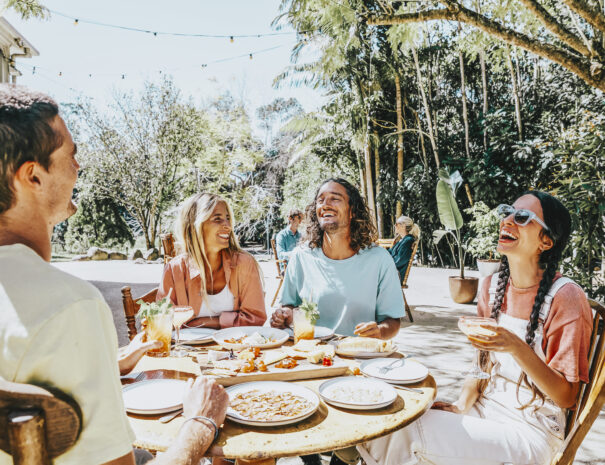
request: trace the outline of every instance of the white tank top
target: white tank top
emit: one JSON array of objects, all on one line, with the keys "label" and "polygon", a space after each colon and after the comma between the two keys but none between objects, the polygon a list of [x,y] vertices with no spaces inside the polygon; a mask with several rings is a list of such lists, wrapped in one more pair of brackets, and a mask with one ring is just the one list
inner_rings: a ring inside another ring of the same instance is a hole
[{"label": "white tank top", "polygon": [[218,316],[225,311],[234,311],[234,297],[227,284],[218,294],[206,296],[207,300],[202,300],[202,304],[198,317]]}]

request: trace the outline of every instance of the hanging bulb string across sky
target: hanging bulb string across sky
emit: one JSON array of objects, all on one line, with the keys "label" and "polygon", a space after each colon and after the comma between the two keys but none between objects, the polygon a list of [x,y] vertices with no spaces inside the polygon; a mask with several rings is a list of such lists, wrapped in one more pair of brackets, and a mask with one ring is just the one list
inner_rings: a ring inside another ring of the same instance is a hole
[{"label": "hanging bulb string across sky", "polygon": [[[89,24],[104,27],[154,35],[156,37],[160,35],[166,36],[187,37],[228,39],[233,43],[236,38],[255,38],[290,35],[296,35],[298,32],[276,32],[252,34],[218,34],[196,33],[190,33],[163,31],[126,26],[101,22],[92,20],[84,19],[66,14],[52,9],[47,9],[51,14],[71,20],[76,26],[80,24]],[[305,34],[304,31],[299,34]]]}]

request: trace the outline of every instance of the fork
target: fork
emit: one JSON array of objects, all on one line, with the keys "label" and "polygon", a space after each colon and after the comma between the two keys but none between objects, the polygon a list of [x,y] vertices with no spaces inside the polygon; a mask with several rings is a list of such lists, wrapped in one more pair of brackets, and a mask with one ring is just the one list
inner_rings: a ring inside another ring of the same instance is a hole
[{"label": "fork", "polygon": [[[380,374],[385,374],[392,370],[401,366],[405,363],[405,359],[403,358],[401,359],[397,359],[393,361],[387,365],[383,367],[382,367],[378,370]],[[398,366],[397,367],[397,363],[402,363]]]}]

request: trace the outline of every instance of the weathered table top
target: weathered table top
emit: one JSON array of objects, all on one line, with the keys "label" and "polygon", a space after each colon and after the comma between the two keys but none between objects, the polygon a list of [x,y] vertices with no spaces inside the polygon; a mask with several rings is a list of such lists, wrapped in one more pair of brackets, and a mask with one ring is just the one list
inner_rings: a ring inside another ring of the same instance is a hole
[{"label": "weathered table top", "polygon": [[[421,416],[430,406],[436,395],[436,383],[430,374],[424,381],[408,386],[422,388],[423,394],[404,390],[396,389],[399,396],[393,404],[381,409],[362,411],[345,409],[331,406],[322,401],[317,412],[307,419],[292,425],[266,428],[241,425],[227,419],[218,438],[209,451],[208,455],[246,460],[257,461],[329,451],[359,444],[372,439],[386,435],[409,424]],[[159,416],[142,416],[129,414],[130,423],[136,435],[135,445],[148,449],[162,451],[167,449],[176,436],[184,420],[182,416],[165,425],[158,422]],[[144,357],[139,363],[135,371],[158,369],[167,369],[200,374],[200,367],[191,358],[152,358]],[[320,385],[326,379],[299,380],[294,383],[305,386],[317,392]]]}]

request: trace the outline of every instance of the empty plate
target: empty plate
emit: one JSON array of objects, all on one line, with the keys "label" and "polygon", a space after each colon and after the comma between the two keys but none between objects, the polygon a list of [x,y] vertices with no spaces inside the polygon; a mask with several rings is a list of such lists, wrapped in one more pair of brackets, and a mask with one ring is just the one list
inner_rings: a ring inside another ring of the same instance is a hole
[{"label": "empty plate", "polygon": [[[409,359],[403,359],[384,358],[380,359],[369,360],[362,362],[360,368],[362,373],[371,377],[380,379],[393,384],[409,384],[421,381],[427,377],[429,373],[428,368],[420,363]],[[394,364],[392,368],[385,372],[381,372],[380,369],[386,367],[397,360],[402,360],[402,362]]]},{"label": "empty plate", "polygon": [[350,409],[361,410],[365,410],[382,408],[387,406],[394,402],[397,397],[397,393],[393,387],[383,381],[377,379],[349,376],[347,377],[341,377],[332,379],[321,384],[319,388],[319,392],[324,401],[336,406]]},{"label": "empty plate", "polygon": [[183,380],[167,379],[153,379],[133,383],[123,387],[123,398],[126,411],[131,413],[147,415],[160,414],[175,411],[181,408],[185,389],[187,383]]}]

